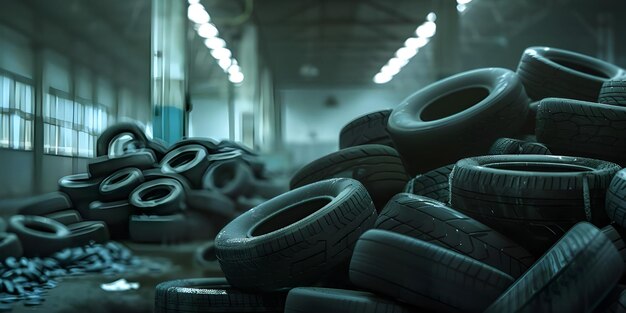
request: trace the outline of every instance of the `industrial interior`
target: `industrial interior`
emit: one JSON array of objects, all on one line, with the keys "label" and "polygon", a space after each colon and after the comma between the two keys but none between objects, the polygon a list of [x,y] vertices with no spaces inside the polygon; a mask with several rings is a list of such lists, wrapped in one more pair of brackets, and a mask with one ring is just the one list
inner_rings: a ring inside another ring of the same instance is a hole
[{"label": "industrial interior", "polygon": [[535,312],[626,313],[626,125],[626,2],[618,0],[292,0],[0,0],[0,312],[268,312],[279,313]]}]

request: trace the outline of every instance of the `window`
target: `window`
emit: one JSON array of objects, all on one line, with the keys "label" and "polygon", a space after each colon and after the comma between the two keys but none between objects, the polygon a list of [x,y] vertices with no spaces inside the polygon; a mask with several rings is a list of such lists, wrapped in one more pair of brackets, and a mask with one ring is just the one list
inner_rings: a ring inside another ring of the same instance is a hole
[{"label": "window", "polygon": [[96,104],[87,99],[79,98],[73,101],[67,93],[53,89],[51,89],[44,104],[43,114],[44,118],[44,153],[60,155],[87,157],[93,157],[97,135],[101,133],[108,124],[108,113],[104,105]]},{"label": "window", "polygon": [[32,150],[33,139],[33,134],[34,90],[30,80],[5,72],[0,72],[0,148],[6,148],[28,150]]}]

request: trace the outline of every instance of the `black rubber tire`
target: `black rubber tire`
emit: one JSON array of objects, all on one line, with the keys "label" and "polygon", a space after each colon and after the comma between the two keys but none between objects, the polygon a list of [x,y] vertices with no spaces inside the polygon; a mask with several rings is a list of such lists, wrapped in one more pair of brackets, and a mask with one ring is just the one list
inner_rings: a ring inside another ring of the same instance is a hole
[{"label": "black rubber tire", "polygon": [[71,200],[74,209],[78,210],[83,216],[87,210],[90,203],[99,199],[99,186],[103,178],[90,178],[89,174],[83,173],[66,176],[61,178],[58,183],[59,191],[68,195]]},{"label": "black rubber tire", "polygon": [[599,103],[622,106],[626,106],[626,76],[621,78],[615,79],[605,81],[602,86],[599,93],[598,100]]},{"label": "black rubber tire", "polygon": [[91,159],[88,160],[87,166],[90,177],[106,177],[121,169],[129,167],[134,167],[142,170],[155,167],[156,162],[154,154],[151,150],[143,149],[112,158],[108,156],[103,156]]},{"label": "black rubber tire", "polygon": [[374,202],[375,207],[380,211],[391,197],[402,191],[409,178],[406,173],[400,157],[395,149],[382,145],[361,145],[340,150],[316,160],[303,167],[295,173],[290,182],[290,188],[294,189],[321,180],[338,177],[350,178],[360,181],[366,188]]},{"label": "black rubber tire", "polygon": [[72,203],[68,195],[62,192],[51,192],[45,194],[29,197],[25,203],[17,209],[18,214],[25,215],[43,215],[65,210],[72,208]]},{"label": "black rubber tire", "polygon": [[619,232],[616,226],[608,225],[600,229],[603,234],[611,241],[617,250],[620,256],[625,263],[625,269],[626,267],[626,245],[622,237],[624,232],[621,228]]},{"label": "black rubber tire", "polygon": [[105,223],[101,221],[84,221],[82,222],[75,223],[67,226],[70,232],[69,236],[73,247],[80,247],[96,243],[101,244],[106,242],[110,240],[110,235],[107,227]]},{"label": "black rubber tire", "polygon": [[188,145],[199,145],[204,147],[209,154],[213,154],[218,152],[218,143],[214,140],[210,138],[198,137],[183,137],[182,139],[173,144],[169,147],[169,151]]},{"label": "black rubber tire", "polygon": [[109,150],[111,142],[115,140],[119,135],[126,133],[132,134],[134,138],[140,145],[145,147],[148,141],[148,140],[142,127],[138,123],[132,122],[121,122],[114,125],[107,127],[98,138],[96,144],[96,156],[105,156],[109,154]]},{"label": "black rubber tire", "polygon": [[144,181],[143,174],[141,170],[137,168],[129,167],[117,171],[110,175],[101,182],[99,186],[100,200],[102,201],[109,202],[123,200],[127,200],[131,192]]},{"label": "black rubber tire", "polygon": [[356,245],[350,265],[350,279],[356,285],[424,309],[445,312],[481,312],[487,307],[514,281],[512,277],[490,266],[450,250],[407,236],[383,230],[369,230],[361,236]]},{"label": "black rubber tire", "polygon": [[540,143],[533,142],[529,142],[510,138],[500,138],[495,141],[487,153],[490,155],[515,154],[532,154],[551,155],[550,150],[544,145]]},{"label": "black rubber tire", "polygon": [[18,258],[23,255],[23,248],[21,242],[17,236],[12,233],[0,232],[0,261],[4,261],[6,258],[11,257]]},{"label": "black rubber tire", "polygon": [[48,218],[52,219],[62,224],[67,226],[67,225],[75,223],[80,222],[83,220],[81,215],[78,211],[74,210],[63,210],[65,211],[60,211],[45,215],[44,216]]},{"label": "black rubber tire", "polygon": [[202,185],[204,189],[213,190],[232,198],[236,198],[241,195],[247,195],[251,192],[250,188],[250,184],[253,178],[253,175],[249,167],[244,161],[237,159],[231,159],[229,160],[213,162],[208,168],[204,176]]},{"label": "black rubber tire", "polygon": [[500,155],[469,158],[458,161],[451,175],[451,207],[464,213],[486,224],[522,245],[536,255],[540,255],[566,232],[572,226],[580,221],[589,221],[601,226],[607,225],[609,221],[604,208],[606,192],[612,176],[621,168],[617,165],[606,161],[574,157],[538,155]]},{"label": "black rubber tire", "polygon": [[419,90],[393,109],[387,128],[397,150],[401,154],[409,173],[413,176],[454,162],[465,157],[483,154],[498,137],[515,136],[522,128],[529,110],[529,100],[519,79],[515,73],[507,69],[499,68],[486,68],[461,73],[431,84]]},{"label": "black rubber tire", "polygon": [[257,153],[251,148],[240,142],[229,140],[221,140],[219,143],[217,149],[223,151],[238,150],[245,154],[252,155],[257,155]]},{"label": "black rubber tire", "polygon": [[187,178],[193,188],[201,188],[202,186],[203,176],[210,164],[207,151],[203,146],[199,145],[189,144],[170,150],[166,156],[161,161],[161,171],[165,173],[174,173],[179,174]]},{"label": "black rubber tire", "polygon": [[168,151],[167,144],[164,140],[157,138],[152,138],[154,139],[149,139],[147,143],[146,148],[151,150],[154,152],[156,161],[158,164],[167,153]]},{"label": "black rubber tire", "polygon": [[199,212],[209,217],[213,220],[215,227],[220,229],[237,216],[235,204],[230,198],[218,192],[209,190],[194,190],[187,192],[186,197],[187,209]]},{"label": "black rubber tire", "polygon": [[251,312],[282,313],[284,306],[286,295],[284,292],[272,293],[249,293],[238,290],[231,287],[224,278],[196,278],[163,282],[156,286],[155,305],[155,313],[186,312],[231,312],[246,313]]},{"label": "black rubber tire", "polygon": [[186,224],[185,217],[183,214],[175,214],[162,216],[154,215],[131,215],[129,222],[129,237],[131,241],[142,243],[179,243],[187,240],[187,232],[185,228]]},{"label": "black rubber tire", "polygon": [[611,105],[567,99],[550,98],[540,101],[537,116],[536,136],[538,141],[548,146],[552,152],[556,154],[589,157],[614,162],[621,164],[626,164],[626,129],[624,125],[626,118],[626,107],[615,106]]},{"label": "black rubber tire", "polygon": [[263,198],[259,197],[249,197],[241,196],[236,199],[236,208],[237,212],[244,212],[249,210],[267,201],[268,199]]},{"label": "black rubber tire", "polygon": [[452,164],[433,170],[421,175],[418,175],[409,181],[405,187],[404,192],[410,193],[423,196],[445,203],[449,203],[450,192],[449,183],[449,176],[452,171],[455,164]]},{"label": "black rubber tire", "polygon": [[593,312],[602,313],[626,313],[626,289],[618,287],[616,287],[608,297],[604,300],[603,304],[599,305],[598,308]]},{"label": "black rubber tire", "polygon": [[534,136],[536,125],[536,117],[539,101],[534,101],[529,103],[529,109],[527,117],[523,127],[520,132],[521,136],[517,136],[517,138],[519,138],[523,139],[524,134],[525,135],[530,135],[532,134]]},{"label": "black rubber tire", "polygon": [[608,217],[618,225],[626,229],[626,169],[622,169],[615,175],[614,175],[608,188],[606,199],[606,209]]},{"label": "black rubber tire", "polygon": [[102,221],[107,225],[112,239],[128,239],[128,229],[129,219],[132,213],[132,208],[127,200],[121,200],[123,201],[107,202],[93,201],[95,202],[90,203],[88,211],[85,215],[86,219],[94,221]]},{"label": "black rubber tire", "polygon": [[592,101],[596,101],[601,87],[604,81],[626,74],[622,69],[610,63],[595,58],[571,51],[546,47],[529,47],[523,53],[517,69],[518,74],[530,98],[534,100],[539,100],[550,97],[556,97]]},{"label": "black rubber tire", "polygon": [[343,127],[340,132],[339,139],[339,148],[342,149],[365,144],[379,144],[393,147],[393,142],[387,131],[387,125],[389,117],[391,113],[391,109],[388,109],[370,113],[355,119]]},{"label": "black rubber tire", "polygon": [[163,173],[159,167],[154,169],[150,169],[142,171],[143,176],[145,182],[156,180],[156,179],[167,178],[175,179],[182,185],[185,192],[192,190],[189,182],[186,178],[181,175],[174,173]]},{"label": "black rubber tire", "polygon": [[318,313],[322,312],[327,313],[409,313],[416,311],[412,308],[407,307],[386,298],[383,298],[368,292],[341,289],[306,287],[300,287],[289,290],[285,306],[285,313]]},{"label": "black rubber tire", "polygon": [[215,246],[214,241],[210,241],[197,248],[194,252],[194,263],[200,267],[204,271],[212,272],[217,273],[221,273],[221,268],[216,255],[215,250]]},{"label": "black rubber tire", "polygon": [[134,211],[139,214],[158,215],[167,215],[177,213],[185,208],[184,199],[185,199],[183,187],[177,180],[165,178],[145,182],[132,191],[129,198],[129,202]]},{"label": "black rubber tire", "polygon": [[569,231],[519,279],[486,310],[487,313],[504,312],[590,312],[603,300],[616,284],[620,277],[623,270],[624,263],[611,241],[595,227],[588,223],[583,222],[576,225]]},{"label": "black rubber tire", "polygon": [[70,233],[66,226],[52,219],[40,216],[28,215],[14,215],[9,220],[8,231],[16,234],[22,244],[24,256],[29,257],[44,257],[71,246]]},{"label": "black rubber tire", "polygon": [[245,212],[223,228],[215,239],[216,253],[224,273],[229,282],[238,288],[271,291],[314,283],[326,275],[345,272],[355,242],[362,233],[373,226],[377,215],[368,193],[361,183],[352,179],[339,178],[322,181],[299,188],[267,201],[252,210]]},{"label": "black rubber tire", "polygon": [[525,249],[509,239],[483,224],[441,203],[425,197],[402,193],[393,197],[381,212],[376,222],[375,228],[391,231],[405,235],[431,243],[467,256],[498,269],[503,272],[513,277],[519,277],[534,263],[534,257]]}]

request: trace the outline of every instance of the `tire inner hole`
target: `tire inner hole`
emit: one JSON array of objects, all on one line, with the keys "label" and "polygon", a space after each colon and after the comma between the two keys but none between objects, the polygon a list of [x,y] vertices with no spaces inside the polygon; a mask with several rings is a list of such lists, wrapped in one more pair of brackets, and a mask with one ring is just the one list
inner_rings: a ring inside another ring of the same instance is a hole
[{"label": "tire inner hole", "polygon": [[318,197],[309,199],[292,205],[287,207],[265,219],[252,230],[251,235],[254,236],[258,236],[266,234],[285,227],[305,218],[321,209],[332,201],[331,197],[326,196],[324,197]]},{"label": "tire inner hole", "polygon": [[472,87],[458,90],[440,97],[428,104],[422,111],[419,118],[423,121],[431,121],[441,119],[461,112],[473,106],[486,98],[489,94],[489,90],[483,87]]},{"label": "tire inner hole", "polygon": [[141,200],[146,201],[151,201],[161,199],[166,197],[170,194],[172,190],[169,186],[155,186],[145,191],[141,194],[140,195]]},{"label": "tire inner hole", "polygon": [[187,151],[181,153],[176,156],[169,162],[170,166],[175,168],[178,167],[182,166],[191,162],[195,159],[196,155],[196,151]]},{"label": "tire inner hole", "polygon": [[204,250],[202,253],[202,258],[207,261],[213,261],[217,260],[214,246],[210,246],[205,249]]},{"label": "tire inner hole", "polygon": [[572,173],[593,171],[593,168],[578,165],[570,164],[559,163],[539,162],[503,162],[501,163],[496,163],[486,164],[482,166],[484,167],[504,170],[519,171],[544,172]]},{"label": "tire inner hole", "polygon": [[610,78],[608,75],[593,68],[586,65],[573,62],[565,60],[557,59],[549,59],[558,64],[576,71],[594,76],[602,78]]},{"label": "tire inner hole", "polygon": [[231,165],[223,165],[221,166],[215,170],[214,177],[214,185],[218,188],[222,188],[224,187],[235,178],[236,175],[235,171],[235,167]]},{"label": "tire inner hole", "polygon": [[47,233],[51,233],[53,234],[57,232],[53,229],[40,224],[41,223],[31,222],[25,222],[24,224],[27,228],[41,232]]},{"label": "tire inner hole", "polygon": [[116,184],[127,179],[130,175],[130,173],[126,173],[126,174],[119,175],[115,177],[112,178],[114,179],[111,179],[110,184]]}]

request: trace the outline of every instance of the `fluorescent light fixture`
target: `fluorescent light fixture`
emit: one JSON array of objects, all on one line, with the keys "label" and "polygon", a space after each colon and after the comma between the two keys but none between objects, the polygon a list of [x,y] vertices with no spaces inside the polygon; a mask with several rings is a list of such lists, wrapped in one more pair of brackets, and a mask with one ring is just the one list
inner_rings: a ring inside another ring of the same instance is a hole
[{"label": "fluorescent light fixture", "polygon": [[468,4],[473,1],[471,0],[457,0],[457,4],[464,5]]},{"label": "fluorescent light fixture", "polygon": [[244,76],[243,73],[239,72],[234,72],[236,73],[229,74],[228,79],[229,77],[229,81],[236,84],[240,83],[244,80]]},{"label": "fluorescent light fixture", "polygon": [[200,37],[207,38],[211,38],[216,37],[219,33],[218,29],[216,28],[214,24],[210,23],[203,23],[205,24],[201,24],[197,30],[197,32]]},{"label": "fluorescent light fixture", "polygon": [[429,39],[424,37],[412,37],[407,39],[404,44],[406,48],[410,48],[417,51],[419,49],[427,45],[429,41]]},{"label": "fluorescent light fixture", "polygon": [[227,59],[231,58],[232,54],[230,50],[227,48],[219,48],[217,49],[211,50],[211,54],[215,59],[219,60],[223,59]]},{"label": "fluorescent light fixture", "polygon": [[436,31],[436,25],[435,23],[430,21],[426,21],[416,29],[416,33],[418,37],[420,37],[429,38],[435,35]]},{"label": "fluorescent light fixture", "polygon": [[218,61],[218,65],[226,72],[231,65],[232,63],[232,59],[228,58],[224,58],[226,59],[219,59]]},{"label": "fluorescent light fixture", "polygon": [[204,43],[207,48],[212,49],[222,48],[226,47],[226,43],[222,38],[216,37],[210,37],[205,40]]},{"label": "fluorescent light fixture", "polygon": [[207,23],[211,20],[209,15],[201,4],[197,3],[194,4],[190,4],[188,8],[188,18],[192,21],[197,24],[202,24]]},{"label": "fluorescent light fixture", "polygon": [[403,67],[408,63],[408,60],[400,59],[396,57],[393,58],[392,58],[388,61],[387,65],[401,69]]},{"label": "fluorescent light fixture", "polygon": [[374,83],[379,84],[384,84],[390,81],[390,80],[394,77],[383,73],[377,73],[374,77],[373,79]]},{"label": "fluorescent light fixture", "polygon": [[402,68],[390,66],[389,65],[385,65],[380,69],[380,73],[390,76],[393,76],[400,72],[400,69]]},{"label": "fluorescent light fixture", "polygon": [[228,73],[232,75],[232,74],[237,72],[241,72],[241,68],[236,64],[232,64],[228,69]]},{"label": "fluorescent light fixture", "polygon": [[200,2],[200,0],[188,0],[188,4],[199,4]]},{"label": "fluorescent light fixture", "polygon": [[403,60],[410,60],[417,52],[416,50],[409,48],[405,47],[402,47],[396,51],[396,57]]},{"label": "fluorescent light fixture", "polygon": [[467,8],[467,5],[465,4],[458,4],[456,7],[456,8],[459,13],[463,13]]},{"label": "fluorescent light fixture", "polygon": [[427,15],[426,20],[431,22],[435,22],[437,18],[437,15],[433,12],[431,12]]}]

